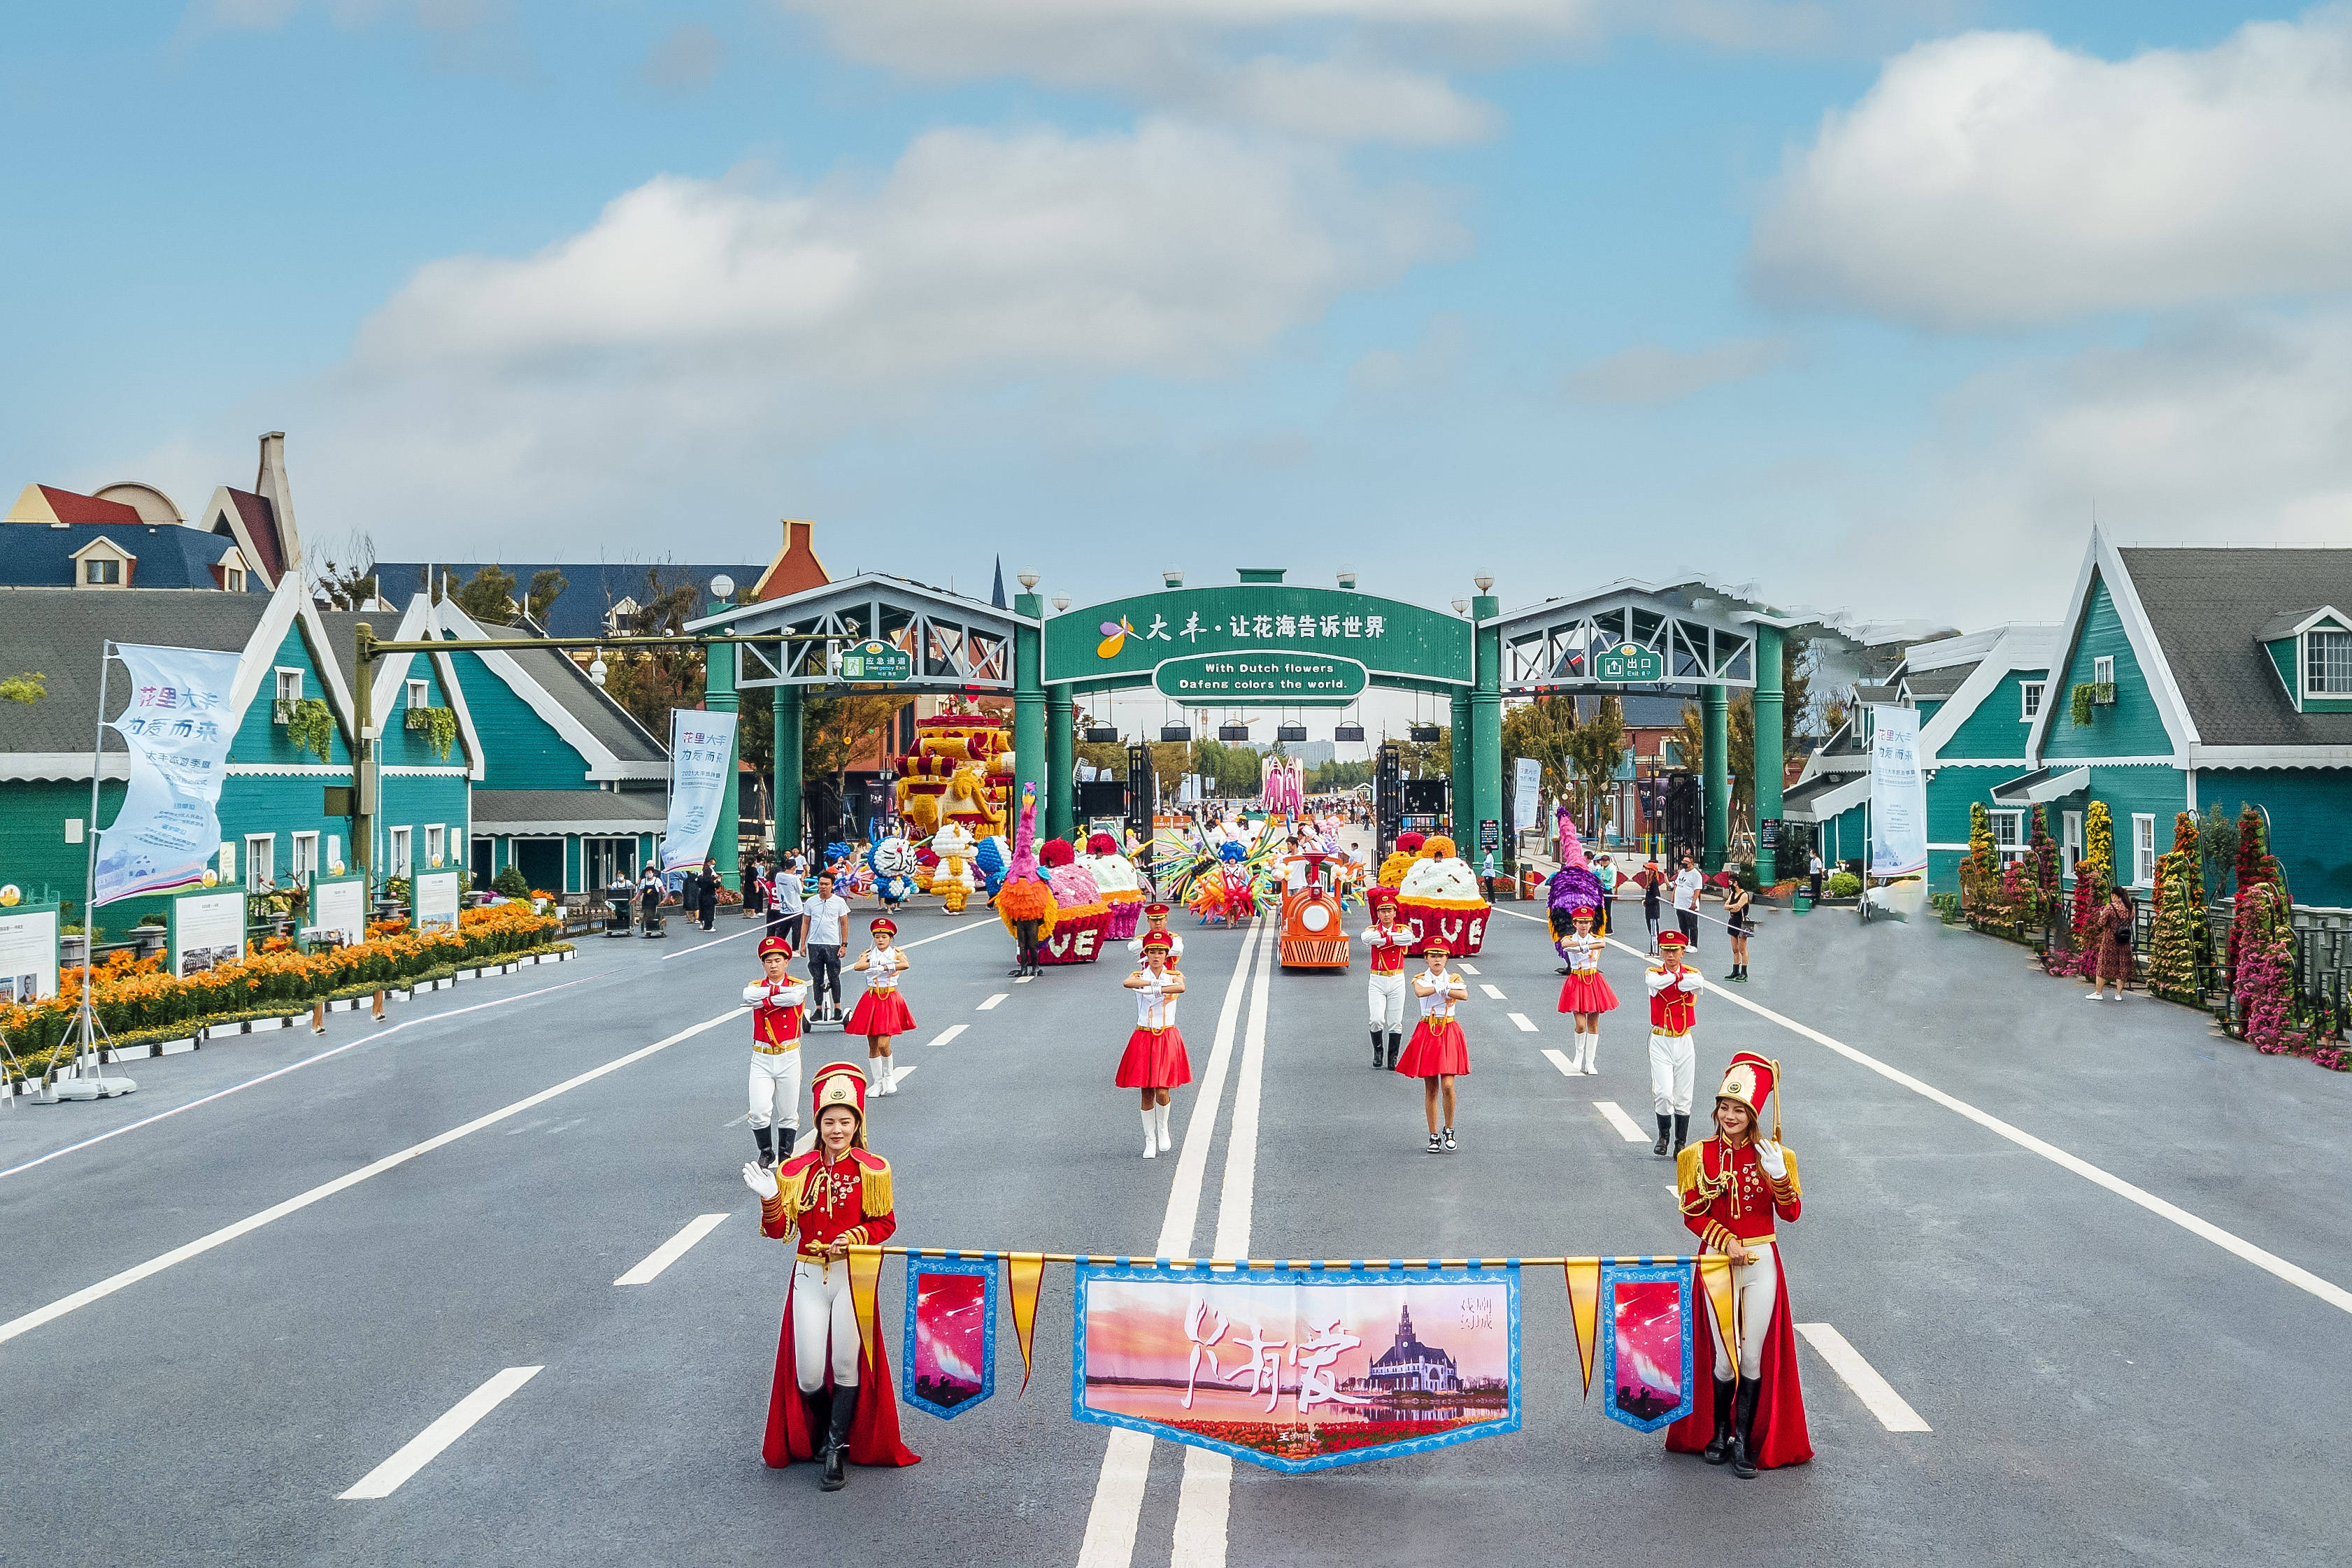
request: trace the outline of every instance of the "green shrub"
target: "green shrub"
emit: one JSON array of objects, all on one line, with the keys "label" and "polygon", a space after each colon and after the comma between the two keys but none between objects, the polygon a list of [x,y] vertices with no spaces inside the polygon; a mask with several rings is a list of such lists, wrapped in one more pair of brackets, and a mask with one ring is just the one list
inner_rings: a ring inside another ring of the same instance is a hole
[{"label": "green shrub", "polygon": [[492,883],[494,890],[505,897],[525,899],[530,897],[531,891],[527,879],[517,865],[510,863],[498,873]]},{"label": "green shrub", "polygon": [[1837,871],[1829,876],[1825,889],[1826,897],[1845,898],[1857,896],[1862,890],[1862,879],[1852,872]]}]

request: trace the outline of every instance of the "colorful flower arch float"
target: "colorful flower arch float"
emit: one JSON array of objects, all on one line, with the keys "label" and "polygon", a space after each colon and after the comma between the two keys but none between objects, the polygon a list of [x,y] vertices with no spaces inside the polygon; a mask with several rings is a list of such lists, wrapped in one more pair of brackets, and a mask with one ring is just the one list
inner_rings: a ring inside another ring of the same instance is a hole
[{"label": "colorful flower arch float", "polygon": [[1476,877],[1468,865],[1456,855],[1453,840],[1442,835],[1427,838],[1398,885],[1397,920],[1413,929],[1416,939],[1409,951],[1418,955],[1432,938],[1443,941],[1454,957],[1475,955],[1480,951],[1492,907],[1481,894]]},{"label": "colorful flower arch float", "polygon": [[1140,881],[1131,862],[1119,853],[1117,839],[1105,831],[1088,837],[1085,864],[1110,916],[1105,931],[1108,940],[1123,942],[1131,938],[1139,921],[1143,900]]},{"label": "colorful flower arch float", "polygon": [[1038,851],[1056,908],[1052,934],[1040,944],[1040,962],[1048,964],[1094,963],[1098,956],[1111,914],[1088,868],[1078,863],[1073,846],[1059,838],[1048,840]]}]

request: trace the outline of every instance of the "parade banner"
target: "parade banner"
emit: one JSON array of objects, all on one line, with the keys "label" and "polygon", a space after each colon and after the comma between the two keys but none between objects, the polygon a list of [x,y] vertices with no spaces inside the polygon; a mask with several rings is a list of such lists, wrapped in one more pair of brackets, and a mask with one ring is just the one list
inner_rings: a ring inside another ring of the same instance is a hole
[{"label": "parade banner", "polygon": [[1919,760],[1919,715],[1916,709],[1892,704],[1873,704],[1870,815],[1870,874],[1885,879],[1924,873],[1927,865],[1925,784]]},{"label": "parade banner", "polygon": [[1693,1330],[1692,1272],[1687,1261],[1639,1262],[1612,1259],[1601,1264],[1599,1307],[1606,1412],[1612,1418],[1642,1432],[1656,1431],[1688,1414],[1693,1406]]},{"label": "parade banner", "polygon": [[109,725],[121,737],[129,752],[127,788],[114,822],[99,833],[91,901],[94,906],[199,884],[221,844],[216,811],[226,755],[237,723],[228,706],[239,657],[231,652],[114,644],[111,650],[131,673],[131,701]]},{"label": "parade banner", "polygon": [[734,746],[738,714],[727,710],[673,710],[671,748],[672,784],[660,866],[665,875],[700,866],[709,856],[714,828],[725,801],[725,792],[734,785]]},{"label": "parade banner", "polygon": [[1539,796],[1541,764],[1538,759],[1522,757],[1514,760],[1514,805],[1512,821],[1517,829],[1540,824]]},{"label": "parade banner", "polygon": [[1074,1314],[1073,1417],[1128,1428],[1291,1474],[1410,1454],[1520,1429],[1518,1269],[1515,1267],[1278,1268],[1237,1273],[1197,1266],[1079,1263]]},{"label": "parade banner", "polygon": [[1566,1287],[1570,1300],[1572,1326],[1576,1336],[1585,1398],[1589,1399],[1597,1342],[1597,1328],[1600,1294],[1601,1259],[1570,1259],[1564,1267]]},{"label": "parade banner", "polygon": [[907,1305],[902,1361],[903,1395],[908,1403],[936,1416],[950,1419],[987,1401],[992,1394],[996,1329],[995,1264],[993,1258],[930,1259],[908,1258],[906,1291]]},{"label": "parade banner", "polygon": [[1034,1342],[1038,1300],[1042,1285],[1044,1260],[1042,1253],[1011,1253],[1006,1256],[1008,1297],[1017,1341],[1024,1363],[1023,1394],[1029,1384],[1034,1364]]},{"label": "parade banner", "polygon": [[245,954],[247,930],[247,899],[243,888],[234,887],[175,894],[167,906],[167,959],[169,973],[183,978],[224,964],[240,962]]}]

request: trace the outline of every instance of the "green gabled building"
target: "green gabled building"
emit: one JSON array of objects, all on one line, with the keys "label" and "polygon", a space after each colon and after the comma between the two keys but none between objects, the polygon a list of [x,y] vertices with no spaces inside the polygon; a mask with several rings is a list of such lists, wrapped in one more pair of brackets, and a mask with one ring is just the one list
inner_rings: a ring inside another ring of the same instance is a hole
[{"label": "green gabled building", "polygon": [[2057,637],[2048,689],[2028,738],[2024,772],[1997,784],[1981,797],[1995,811],[2046,805],[2067,867],[2082,853],[2090,803],[2105,802],[2113,819],[2116,880],[2145,889],[2152,888],[2155,860],[2170,848],[2178,812],[2251,804],[2263,809],[2296,903],[2324,909],[2352,907],[2352,549],[2316,547],[2123,547],[2095,529]]},{"label": "green gabled building", "polygon": [[[1972,805],[1985,799],[1990,788],[2023,771],[2032,727],[2048,696],[2048,671],[2057,632],[2055,626],[2021,622],[1910,647],[1894,679],[1901,700],[1921,714],[1921,752],[1927,795],[1930,887],[1936,890],[1958,890],[1959,868],[1968,852]],[[2031,847],[2030,818],[2022,812],[2007,812],[1993,818],[1994,837],[2005,858],[2021,856]]]},{"label": "green gabled building", "polygon": [[[376,751],[380,805],[373,825],[374,842],[371,863],[381,877],[408,877],[414,870],[467,866],[471,834],[472,785],[483,776],[483,750],[449,656],[395,655],[377,659],[369,709],[377,728]],[[353,628],[366,622],[379,637],[409,640],[425,637],[432,606],[422,594],[415,595],[393,627],[384,610],[317,612],[346,689],[355,686]]]},{"label": "green gabled building", "polygon": [[[500,869],[514,864],[533,888],[557,893],[594,892],[617,873],[634,875],[649,862],[667,817],[669,760],[667,749],[562,651],[520,647],[513,650],[442,654],[465,697],[483,767],[473,778],[470,863],[478,885],[486,886]],[[446,597],[429,606],[431,634],[448,638],[524,638],[529,629],[479,625]]]}]

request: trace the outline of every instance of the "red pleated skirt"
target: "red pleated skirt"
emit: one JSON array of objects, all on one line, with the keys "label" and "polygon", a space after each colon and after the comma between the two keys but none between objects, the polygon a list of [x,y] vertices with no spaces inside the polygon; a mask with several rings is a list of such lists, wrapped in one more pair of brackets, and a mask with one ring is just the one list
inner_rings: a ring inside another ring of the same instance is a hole
[{"label": "red pleated skirt", "polygon": [[1471,1071],[1465,1038],[1458,1023],[1449,1020],[1434,1020],[1424,1017],[1417,1025],[1394,1070],[1402,1075],[1420,1079],[1448,1075],[1466,1075]]},{"label": "red pleated skirt", "polygon": [[1599,1013],[1615,1009],[1620,1001],[1599,971],[1571,973],[1563,984],[1558,1009],[1562,1013]]},{"label": "red pleated skirt", "polygon": [[1172,1026],[1158,1032],[1138,1026],[1131,1034],[1118,1066],[1115,1080],[1116,1086],[1125,1089],[1171,1089],[1192,1081],[1188,1053],[1179,1028]]},{"label": "red pleated skirt", "polygon": [[916,1020],[898,990],[891,988],[868,988],[864,992],[845,1023],[845,1032],[851,1035],[872,1037],[887,1037],[910,1032],[916,1026]]}]

